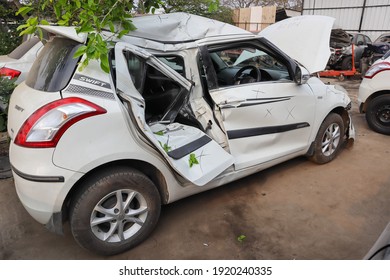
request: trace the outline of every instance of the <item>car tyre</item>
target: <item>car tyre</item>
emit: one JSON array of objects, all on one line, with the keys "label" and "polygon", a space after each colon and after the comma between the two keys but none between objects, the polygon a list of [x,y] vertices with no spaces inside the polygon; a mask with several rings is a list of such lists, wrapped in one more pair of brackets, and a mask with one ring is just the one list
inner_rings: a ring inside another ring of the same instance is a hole
[{"label": "car tyre", "polygon": [[338,114],[334,113],[330,113],[325,119],[321,125],[319,129],[316,137],[314,143],[314,152],[310,159],[314,162],[319,164],[323,164],[329,162],[335,158],[343,142],[344,138],[344,123],[342,117]]},{"label": "car tyre", "polygon": [[382,95],[375,98],[369,102],[367,107],[366,114],[366,119],[369,126],[372,130],[385,135],[390,135],[390,95]]},{"label": "car tyre", "polygon": [[159,193],[153,182],[147,177],[139,171],[130,168],[122,167],[108,169],[97,176],[91,176],[84,184],[76,194],[71,203],[70,212],[70,222],[72,234],[77,242],[83,247],[93,252],[103,255],[114,255],[129,250],[143,241],[149,236],[157,224],[161,208],[161,201]]}]

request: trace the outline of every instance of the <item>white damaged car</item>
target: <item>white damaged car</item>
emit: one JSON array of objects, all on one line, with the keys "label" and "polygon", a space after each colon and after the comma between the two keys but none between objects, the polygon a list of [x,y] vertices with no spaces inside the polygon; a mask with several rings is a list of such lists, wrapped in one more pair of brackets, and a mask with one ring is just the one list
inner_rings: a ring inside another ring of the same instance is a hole
[{"label": "white damaged car", "polygon": [[275,24],[258,35],[217,21],[182,13],[133,18],[138,29],[121,38],[110,51],[111,74],[104,73],[97,62],[91,62],[81,73],[77,67],[79,60],[72,58],[75,51],[85,43],[86,36],[78,35],[72,27],[41,26],[54,36],[48,41],[35,62],[25,82],[16,88],[10,103],[8,128],[11,139],[10,156],[17,194],[27,211],[38,221],[54,232],[61,233],[63,222],[68,218],[75,239],[83,247],[100,254],[109,255],[125,251],[145,240],[158,223],[161,205],[220,186],[298,156],[305,156],[320,164],[333,160],[345,141],[353,140],[355,133],[348,111],[352,102],[342,87],[324,84],[313,74],[324,69],[329,57],[329,36],[334,19],[320,16],[303,16]]}]

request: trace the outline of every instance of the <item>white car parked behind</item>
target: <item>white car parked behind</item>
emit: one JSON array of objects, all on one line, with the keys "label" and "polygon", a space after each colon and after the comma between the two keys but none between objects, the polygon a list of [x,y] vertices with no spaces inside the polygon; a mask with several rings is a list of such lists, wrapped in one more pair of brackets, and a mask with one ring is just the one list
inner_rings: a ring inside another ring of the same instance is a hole
[{"label": "white car parked behind", "polygon": [[298,156],[305,156],[320,164],[333,160],[346,139],[353,139],[355,132],[348,112],[352,102],[342,87],[323,84],[313,73],[324,69],[329,57],[329,35],[334,19],[320,16],[302,16],[273,25],[262,34],[256,35],[231,25],[189,14],[176,13],[133,18],[138,29],[122,37],[109,52],[111,74],[104,73],[96,61],[91,62],[82,72],[77,68],[79,60],[72,57],[75,51],[84,44],[87,36],[77,34],[72,27],[41,26],[50,34],[57,34],[48,41],[33,66],[25,82],[15,89],[10,102],[8,129],[11,138],[10,157],[17,194],[27,211],[38,221],[54,232],[62,232],[62,222],[69,217],[73,236],[82,247],[104,255],[116,254],[129,249],[146,239],[156,225],[159,218],[161,205],[220,186]]},{"label": "white car parked behind", "polygon": [[367,122],[370,128],[375,131],[383,134],[390,135],[390,52],[387,52],[382,58],[377,60],[369,69],[365,74],[360,86],[358,96],[359,109],[361,113],[365,113]]},{"label": "white car parked behind", "polygon": [[9,54],[0,56],[0,76],[4,76],[10,78],[16,78],[16,83],[18,84],[24,81],[33,63],[37,57],[40,51],[43,47],[43,45],[39,38],[34,36],[21,44],[10,53]]}]

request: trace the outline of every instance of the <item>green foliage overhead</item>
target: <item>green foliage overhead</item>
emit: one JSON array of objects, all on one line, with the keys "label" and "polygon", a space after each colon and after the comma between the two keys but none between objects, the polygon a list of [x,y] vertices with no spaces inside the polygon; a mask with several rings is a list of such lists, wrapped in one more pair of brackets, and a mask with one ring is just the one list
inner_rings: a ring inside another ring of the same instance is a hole
[{"label": "green foliage overhead", "polygon": [[38,6],[31,4],[23,6],[18,10],[17,14],[24,17],[29,16],[25,24],[19,26],[20,35],[37,33],[42,36],[42,32],[37,25],[48,25],[47,15],[43,12],[48,9],[53,11],[52,23],[61,26],[76,26],[77,33],[88,33],[88,39],[86,45],[82,47],[76,52],[75,57],[76,58],[86,54],[86,58],[82,63],[81,68],[85,67],[91,59],[100,59],[101,63],[101,67],[104,71],[109,72],[107,43],[103,38],[101,34],[104,29],[108,29],[118,37],[122,36],[135,28],[131,21],[131,15],[130,13],[133,8],[133,1],[116,0],[41,0]]},{"label": "green foliage overhead", "polygon": [[[105,72],[109,72],[108,53],[108,42],[102,38],[102,31],[106,29],[111,31],[118,38],[137,28],[131,22],[131,12],[137,11],[143,13],[152,10],[156,7],[168,7],[168,2],[174,2],[167,0],[138,0],[135,7],[135,1],[121,0],[39,0],[37,1],[26,1],[27,4],[19,8],[17,15],[26,18],[26,22],[18,27],[20,35],[38,33],[42,38],[42,32],[38,26],[41,25],[55,24],[61,26],[76,26],[76,32],[81,33],[88,33],[88,39],[86,45],[79,48],[75,55],[75,58],[85,55],[87,55],[80,66],[82,70],[88,64],[91,59],[96,59],[100,60],[100,66]],[[207,13],[211,18],[213,14],[218,13],[219,0],[196,0],[195,4],[202,6],[200,10],[192,9],[190,4],[184,5],[182,9],[171,10],[173,11],[181,11],[203,15]],[[188,1],[178,1],[182,5]]]}]

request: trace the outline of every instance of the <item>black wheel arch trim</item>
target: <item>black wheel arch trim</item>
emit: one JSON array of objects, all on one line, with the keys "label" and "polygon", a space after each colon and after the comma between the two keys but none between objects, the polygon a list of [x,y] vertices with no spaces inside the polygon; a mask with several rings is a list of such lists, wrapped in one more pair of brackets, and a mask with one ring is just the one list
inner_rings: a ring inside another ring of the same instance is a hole
[{"label": "black wheel arch trim", "polygon": [[13,166],[11,166],[14,173],[26,180],[35,182],[52,183],[60,183],[65,182],[65,178],[62,176],[40,176],[28,174],[25,173],[20,171]]}]

